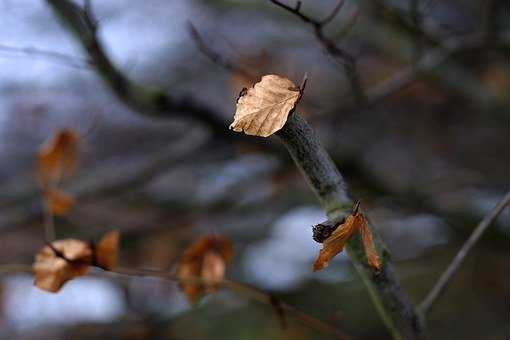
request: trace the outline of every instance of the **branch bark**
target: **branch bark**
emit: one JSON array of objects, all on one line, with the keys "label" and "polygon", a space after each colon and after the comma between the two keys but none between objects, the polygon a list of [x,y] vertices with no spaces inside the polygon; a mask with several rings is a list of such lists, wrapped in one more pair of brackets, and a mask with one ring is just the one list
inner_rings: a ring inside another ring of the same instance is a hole
[{"label": "branch bark", "polygon": [[[276,133],[288,150],[293,159],[317,197],[330,220],[340,220],[347,216],[352,210],[354,200],[348,194],[347,184],[308,123],[295,112],[280,131]],[[375,230],[371,225],[371,230],[375,237],[376,247],[383,254],[382,259],[383,265],[380,274],[374,274],[368,265],[360,238],[355,237],[349,241],[346,248],[351,259],[358,273],[361,277],[381,318],[394,339],[419,339],[422,328],[420,321],[411,304],[402,290],[391,263],[389,254]]]}]

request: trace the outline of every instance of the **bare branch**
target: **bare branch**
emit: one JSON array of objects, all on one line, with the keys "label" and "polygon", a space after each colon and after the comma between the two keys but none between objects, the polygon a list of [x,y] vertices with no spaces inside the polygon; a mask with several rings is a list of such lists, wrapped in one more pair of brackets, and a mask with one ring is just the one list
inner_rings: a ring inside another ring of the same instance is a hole
[{"label": "bare branch", "polygon": [[449,283],[458,271],[463,263],[468,254],[484,233],[505,209],[510,203],[510,190],[490,213],[478,224],[471,235],[459,251],[453,260],[423,301],[419,306],[419,309],[424,316],[427,313],[440,296],[444,293]]},{"label": "bare branch", "polygon": [[345,2],[345,0],[338,0],[336,5],[335,7],[329,15],[321,21],[321,25],[324,26],[326,25],[334,19],[337,15],[343,6]]},{"label": "bare branch", "polygon": [[[392,95],[414,82],[422,75],[430,72],[449,58],[457,54],[467,50],[471,50],[477,48],[484,48],[485,44],[485,34],[473,34],[475,35],[463,37],[447,39],[441,43],[441,47],[436,48],[423,55],[423,57],[413,65],[407,67],[385,80],[371,88],[366,92],[367,96],[367,102],[372,105]],[[504,46],[510,44],[510,32],[502,32],[498,43]]]},{"label": "bare branch", "polygon": [[318,20],[304,14],[300,10],[300,2],[298,2],[295,8],[292,7],[283,3],[278,0],[268,0],[272,3],[288,11],[296,16],[306,23],[310,25],[314,28],[315,37],[321,44],[329,55],[330,55],[343,66],[350,85],[356,100],[358,104],[364,104],[366,101],[366,96],[360,80],[359,72],[358,72],[355,58],[348,52],[336,45],[334,41],[326,37],[324,33],[324,27],[333,20],[342,7],[344,1],[339,1],[331,13],[324,20]]},{"label": "bare branch", "polygon": [[247,79],[254,81],[258,77],[239,65],[233,63],[211,48],[207,45],[198,31],[190,21],[188,24],[190,33],[195,43],[201,52],[207,57],[214,63],[224,68],[233,74],[237,74]]},{"label": "bare branch", "polygon": [[91,67],[91,60],[81,58],[77,57],[54,51],[45,50],[32,47],[17,47],[1,44],[0,45],[0,52],[11,53],[17,55],[24,55],[32,57],[44,57],[48,59],[63,65],[75,68],[86,69]]},{"label": "bare branch", "polygon": [[174,98],[160,89],[143,86],[134,82],[124,75],[110,60],[97,34],[97,22],[90,10],[89,6],[82,8],[70,0],[46,0],[55,13],[74,35],[86,52],[96,71],[103,81],[115,94],[118,98],[128,106],[139,113],[145,115],[161,117],[167,117],[180,115],[194,118],[208,125],[216,135],[222,138],[230,138],[228,132],[225,128],[228,124],[220,115],[209,107],[198,103],[189,98]]},{"label": "bare branch", "polygon": [[[339,339],[348,340],[349,338],[344,332],[333,325],[316,318],[276,298],[275,296],[253,286],[232,280],[225,279],[217,285],[223,288],[231,291],[245,297],[271,306],[277,304],[281,310],[293,316],[299,321],[305,325],[320,332],[333,335]],[[111,276],[111,274],[118,276],[123,276],[131,278],[144,277],[148,277],[157,278],[173,282],[190,283],[207,285],[211,283],[200,277],[191,277],[184,279],[174,273],[162,270],[147,269],[139,268],[126,268],[121,267],[110,271],[105,270],[95,271],[98,273]],[[32,266],[25,264],[2,264],[0,267],[0,275],[7,275],[15,273],[32,273]]]}]

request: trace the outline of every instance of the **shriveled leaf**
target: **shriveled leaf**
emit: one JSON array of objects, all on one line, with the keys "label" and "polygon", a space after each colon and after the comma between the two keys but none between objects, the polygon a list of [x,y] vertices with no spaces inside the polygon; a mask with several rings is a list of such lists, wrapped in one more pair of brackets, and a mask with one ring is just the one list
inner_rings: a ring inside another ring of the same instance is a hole
[{"label": "shriveled leaf", "polygon": [[271,135],[282,128],[287,120],[289,114],[294,108],[300,96],[300,91],[293,82],[286,78],[275,75],[266,75],[253,87],[247,90],[238,100],[234,120],[230,128],[237,132],[244,131],[245,134],[266,137]]},{"label": "shriveled leaf", "polygon": [[113,270],[117,266],[118,258],[118,251],[119,245],[120,235],[119,231],[115,230],[106,234],[100,239],[95,248],[95,265],[106,270]]},{"label": "shriveled leaf", "polygon": [[231,259],[233,252],[231,241],[218,236],[206,236],[199,239],[186,249],[179,264],[178,272],[178,276],[181,281],[180,286],[191,304],[196,303],[203,294],[212,292],[223,279],[225,274],[227,264]]},{"label": "shriveled leaf", "polygon": [[67,193],[63,191],[53,188],[48,188],[44,193],[44,198],[49,208],[53,214],[58,215],[63,215],[67,213],[74,205],[75,201],[74,197]]},{"label": "shriveled leaf", "polygon": [[375,247],[372,234],[369,228],[366,220],[362,214],[362,221],[360,227],[364,249],[366,254],[368,263],[373,270],[377,272],[381,271],[381,262],[378,254]]},{"label": "shriveled leaf", "polygon": [[37,254],[33,265],[33,269],[35,276],[35,280],[34,284],[39,288],[51,292],[58,292],[66,282],[78,276],[85,275],[89,270],[92,260],[92,250],[89,244],[79,240],[71,239],[54,241],[51,246],[46,246]]},{"label": "shriveled leaf", "polygon": [[345,245],[350,238],[359,228],[362,217],[361,213],[357,213],[347,217],[344,223],[340,225],[337,229],[333,231],[329,237],[323,242],[323,246],[313,266],[313,270],[316,271],[324,269],[335,256],[342,251]]},{"label": "shriveled leaf", "polygon": [[38,173],[43,185],[53,184],[63,178],[72,175],[76,166],[78,143],[78,136],[72,129],[63,129],[56,134],[50,141],[42,146],[38,153]]}]

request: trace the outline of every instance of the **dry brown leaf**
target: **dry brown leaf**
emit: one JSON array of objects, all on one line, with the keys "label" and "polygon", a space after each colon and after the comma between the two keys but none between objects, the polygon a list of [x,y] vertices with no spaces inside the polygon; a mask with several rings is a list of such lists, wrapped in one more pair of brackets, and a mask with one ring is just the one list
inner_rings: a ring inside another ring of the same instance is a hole
[{"label": "dry brown leaf", "polygon": [[78,143],[78,136],[72,129],[63,129],[56,134],[50,141],[42,146],[38,153],[38,173],[43,186],[54,184],[63,178],[72,175],[76,166]]},{"label": "dry brown leaf", "polygon": [[351,215],[346,218],[344,223],[337,227],[327,239],[323,242],[323,246],[313,266],[313,270],[316,271],[324,269],[335,256],[342,251],[345,245],[350,238],[358,229],[360,221],[362,217],[361,213],[358,213]]},{"label": "dry brown leaf", "polygon": [[196,303],[201,296],[206,292],[211,292],[215,290],[217,286],[224,278],[227,263],[230,261],[233,253],[232,245],[230,241],[224,238],[216,236],[206,236],[199,239],[189,247],[185,251],[179,264],[178,272],[178,276],[181,281],[180,287],[184,292],[191,304]]},{"label": "dry brown leaf", "polygon": [[368,226],[368,223],[364,215],[356,207],[356,211],[345,219],[344,223],[337,227],[323,243],[323,246],[313,266],[314,271],[322,270],[329,264],[330,260],[343,250],[344,246],[354,233],[361,232],[362,240],[365,253],[367,257],[367,261],[369,265],[374,271],[379,272],[381,269],[381,262],[376,250],[372,234]]},{"label": "dry brown leaf", "polygon": [[75,202],[74,197],[67,193],[63,191],[54,188],[50,188],[44,192],[44,198],[49,208],[53,214],[58,215],[63,215],[67,213],[73,206]]},{"label": "dry brown leaf", "polygon": [[106,270],[112,270],[116,267],[118,260],[118,249],[119,245],[120,235],[119,231],[115,230],[106,234],[100,239],[95,248],[95,265]]},{"label": "dry brown leaf", "polygon": [[92,250],[89,244],[80,240],[70,239],[65,239],[52,242],[51,246],[47,245],[37,254],[33,266],[33,270],[35,274],[35,280],[34,284],[39,288],[51,292],[58,292],[66,282],[78,276],[85,275],[88,271],[92,261]]},{"label": "dry brown leaf", "polygon": [[360,228],[364,248],[367,259],[369,265],[374,271],[379,272],[381,269],[381,262],[376,250],[375,247],[372,234],[369,228],[366,220],[362,214],[362,222]]},{"label": "dry brown leaf", "polygon": [[230,128],[237,132],[244,131],[245,134],[266,137],[271,135],[282,128],[287,120],[289,114],[294,108],[300,96],[300,91],[293,82],[286,78],[275,75],[267,75],[262,77],[261,81],[256,84],[241,95],[237,102],[234,120]]}]

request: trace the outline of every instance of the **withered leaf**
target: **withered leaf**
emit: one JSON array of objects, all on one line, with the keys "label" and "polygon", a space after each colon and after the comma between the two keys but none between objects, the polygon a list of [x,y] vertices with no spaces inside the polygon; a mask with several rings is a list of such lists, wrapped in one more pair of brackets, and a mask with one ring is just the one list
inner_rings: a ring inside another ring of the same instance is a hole
[{"label": "withered leaf", "polygon": [[294,108],[300,97],[300,91],[293,82],[286,78],[276,75],[266,75],[253,87],[249,89],[238,99],[233,123],[229,127],[237,132],[244,131],[245,134],[266,137],[271,135],[282,128],[287,120],[289,114]]},{"label": "withered leaf", "polygon": [[35,276],[35,280],[34,284],[39,288],[51,292],[58,292],[66,282],[78,276],[85,275],[88,271],[92,261],[92,250],[89,244],[80,240],[70,239],[65,239],[52,242],[51,245],[47,245],[37,254],[33,265],[33,269]]},{"label": "withered leaf", "polygon": [[118,251],[119,245],[120,235],[119,231],[115,230],[106,234],[100,239],[95,248],[95,265],[106,270],[113,270],[117,266],[118,258]]},{"label": "withered leaf", "polygon": [[361,213],[358,213],[351,215],[346,218],[344,223],[337,227],[327,239],[323,242],[323,246],[313,266],[313,270],[316,271],[324,269],[335,256],[342,251],[345,245],[350,238],[358,229],[361,218],[362,218]]},{"label": "withered leaf", "polygon": [[200,238],[185,250],[178,267],[178,276],[181,281],[180,286],[191,304],[196,303],[203,294],[213,292],[224,278],[226,267],[232,256],[233,250],[231,242],[227,239],[217,236],[206,236]]},{"label": "withered leaf", "polygon": [[322,270],[329,264],[330,260],[343,250],[344,246],[354,233],[361,232],[362,240],[365,253],[367,257],[367,261],[369,265],[374,271],[379,272],[381,269],[381,262],[376,250],[372,234],[368,226],[368,223],[364,215],[359,211],[357,207],[355,212],[347,217],[344,222],[344,223],[337,227],[327,239],[323,242],[323,246],[313,266],[314,271]]},{"label": "withered leaf", "polygon": [[73,206],[75,202],[74,197],[67,193],[61,190],[49,187],[44,193],[44,198],[47,203],[49,208],[53,214],[58,215],[63,215],[67,213]]},{"label": "withered leaf", "polygon": [[72,129],[64,129],[57,132],[55,136],[47,143],[42,146],[38,153],[38,173],[44,187],[52,183],[54,184],[63,178],[72,175],[76,166],[78,143],[78,136]]},{"label": "withered leaf", "polygon": [[367,220],[363,217],[360,227],[364,249],[367,257],[367,261],[369,265],[374,271],[379,272],[381,269],[381,262],[376,250],[375,247],[372,234],[368,226]]}]

